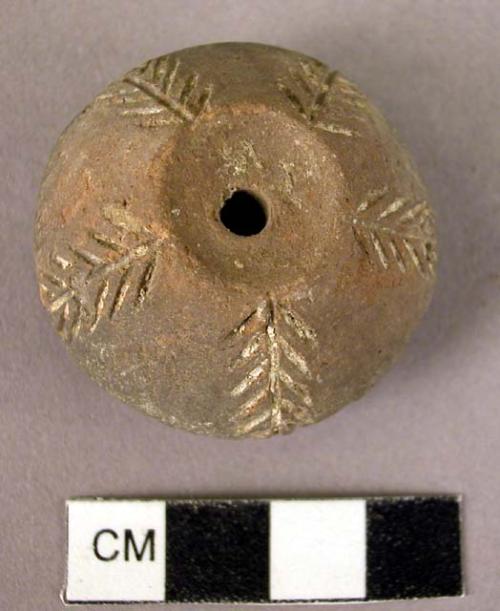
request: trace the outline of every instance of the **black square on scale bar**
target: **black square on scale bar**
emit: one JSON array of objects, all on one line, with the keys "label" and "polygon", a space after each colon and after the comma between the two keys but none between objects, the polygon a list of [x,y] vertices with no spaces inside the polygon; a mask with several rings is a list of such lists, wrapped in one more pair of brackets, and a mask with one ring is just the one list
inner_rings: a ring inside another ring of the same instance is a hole
[{"label": "black square on scale bar", "polygon": [[167,507],[167,601],[192,602],[230,602],[247,601],[255,602],[268,600],[269,568],[268,554],[269,536],[269,504],[264,501],[233,502],[176,502]]},{"label": "black square on scale bar", "polygon": [[456,498],[439,497],[384,499],[368,501],[368,567],[368,599],[377,600],[453,596],[462,595],[459,504]]}]

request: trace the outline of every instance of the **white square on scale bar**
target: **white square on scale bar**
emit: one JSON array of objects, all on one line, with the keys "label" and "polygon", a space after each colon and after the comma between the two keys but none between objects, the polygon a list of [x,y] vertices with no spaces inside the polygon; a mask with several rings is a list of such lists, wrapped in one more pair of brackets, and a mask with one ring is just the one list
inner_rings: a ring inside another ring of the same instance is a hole
[{"label": "white square on scale bar", "polygon": [[68,537],[67,580],[65,598],[66,602],[112,602],[163,601],[165,597],[165,558],[166,502],[157,500],[73,500],[67,502]]},{"label": "white square on scale bar", "polygon": [[366,595],[366,503],[363,499],[335,500],[271,501],[270,546],[270,595],[272,600],[341,600],[364,599]]}]

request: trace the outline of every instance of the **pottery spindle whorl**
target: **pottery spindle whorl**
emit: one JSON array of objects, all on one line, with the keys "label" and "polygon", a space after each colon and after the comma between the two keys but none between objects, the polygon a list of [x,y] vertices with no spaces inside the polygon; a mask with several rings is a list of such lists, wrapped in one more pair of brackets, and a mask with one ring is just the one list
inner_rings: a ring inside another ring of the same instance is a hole
[{"label": "pottery spindle whorl", "polygon": [[351,82],[318,61],[297,53],[264,45],[234,43],[191,48],[146,62],[109,86],[63,132],[52,155],[41,190],[36,230],[36,258],[42,301],[71,352],[95,380],[124,401],[169,424],[189,431],[228,437],[268,436],[322,420],[364,393],[395,359],[427,306],[433,285],[436,254],[434,220],[424,188],[408,158],[379,112]]}]

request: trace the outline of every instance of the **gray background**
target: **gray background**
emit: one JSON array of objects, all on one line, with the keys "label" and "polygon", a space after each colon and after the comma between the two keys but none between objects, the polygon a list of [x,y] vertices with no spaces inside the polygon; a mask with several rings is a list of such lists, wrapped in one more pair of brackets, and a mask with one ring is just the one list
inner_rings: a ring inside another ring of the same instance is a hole
[{"label": "gray background", "polygon": [[[384,604],[383,609],[494,611],[500,601],[500,413],[498,409],[500,348],[499,334],[500,312],[500,4],[496,1],[330,1],[311,0],[195,1],[0,0],[0,289],[1,307],[0,400],[0,609],[8,611],[52,611],[63,607],[58,598],[64,575],[64,500],[71,495],[322,495],[457,492],[465,494],[465,549],[468,596],[464,599]],[[38,301],[31,250],[37,190],[47,156],[61,130],[108,82],[147,58],[187,46],[221,40],[253,40],[294,48],[322,59],[352,78],[376,101],[410,147],[431,192],[440,223],[441,253],[439,281],[432,307],[398,365],[367,396],[331,420],[281,439],[234,442],[197,437],[165,427],[106,395],[70,360]]]}]

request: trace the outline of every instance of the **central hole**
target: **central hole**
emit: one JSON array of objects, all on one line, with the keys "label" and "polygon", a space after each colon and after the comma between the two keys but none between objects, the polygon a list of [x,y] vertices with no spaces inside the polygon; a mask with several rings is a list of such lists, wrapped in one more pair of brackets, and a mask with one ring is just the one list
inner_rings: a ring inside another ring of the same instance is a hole
[{"label": "central hole", "polygon": [[229,198],[225,200],[220,212],[220,220],[226,228],[235,234],[241,236],[251,236],[260,233],[266,225],[267,221],[267,216],[265,208],[263,204],[259,199],[249,192],[244,190],[236,190]]}]

